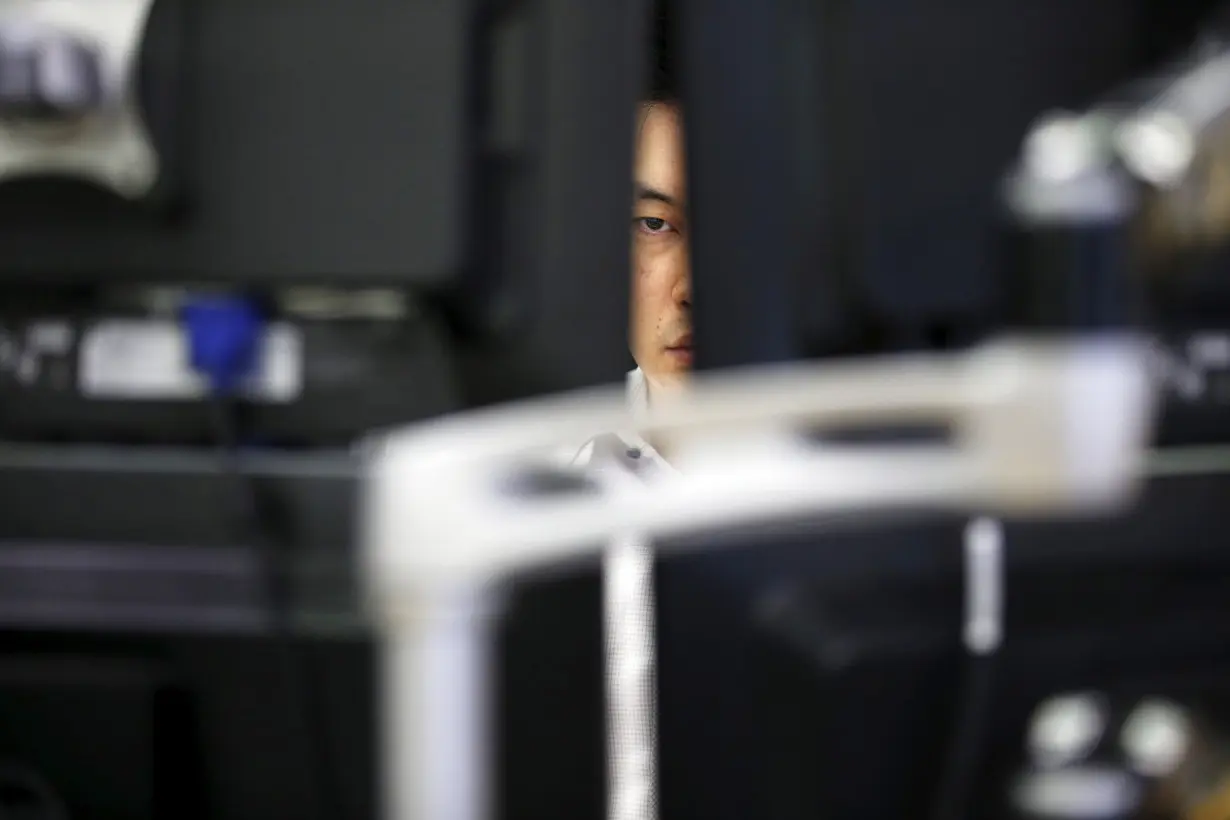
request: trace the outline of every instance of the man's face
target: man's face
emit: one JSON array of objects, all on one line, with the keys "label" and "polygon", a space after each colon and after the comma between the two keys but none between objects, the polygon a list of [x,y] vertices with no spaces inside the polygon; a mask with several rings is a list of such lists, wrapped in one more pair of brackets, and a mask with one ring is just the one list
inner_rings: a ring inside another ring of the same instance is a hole
[{"label": "man's face", "polygon": [[689,255],[682,122],[676,105],[657,103],[642,108],[634,170],[635,186],[632,227],[631,345],[633,357],[649,379],[651,391],[668,391],[683,385],[692,366],[692,328]]}]

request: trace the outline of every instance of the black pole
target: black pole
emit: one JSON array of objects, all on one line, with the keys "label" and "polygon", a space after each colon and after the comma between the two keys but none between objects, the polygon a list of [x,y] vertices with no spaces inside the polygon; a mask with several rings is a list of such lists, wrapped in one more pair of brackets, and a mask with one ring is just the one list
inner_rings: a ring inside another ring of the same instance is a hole
[{"label": "black pole", "polygon": [[787,101],[788,79],[780,29],[784,21],[781,0],[679,0],[677,31],[687,145],[697,368],[708,369],[781,361],[792,357],[795,338],[791,297],[798,246],[792,226],[795,215],[790,149],[792,129]]}]

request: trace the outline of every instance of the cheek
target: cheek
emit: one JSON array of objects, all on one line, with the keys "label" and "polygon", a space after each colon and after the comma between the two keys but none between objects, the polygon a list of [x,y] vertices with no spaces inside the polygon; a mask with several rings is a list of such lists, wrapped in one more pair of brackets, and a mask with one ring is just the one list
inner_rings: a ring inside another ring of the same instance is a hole
[{"label": "cheek", "polygon": [[647,307],[661,305],[670,302],[674,279],[673,271],[675,264],[673,254],[668,251],[656,253],[639,252],[635,255],[633,283],[634,295],[637,304]]},{"label": "cheek", "polygon": [[661,271],[650,268],[639,268],[633,282],[633,306],[635,323],[642,328],[662,323],[669,301],[670,286],[666,284],[668,277],[661,274]]}]

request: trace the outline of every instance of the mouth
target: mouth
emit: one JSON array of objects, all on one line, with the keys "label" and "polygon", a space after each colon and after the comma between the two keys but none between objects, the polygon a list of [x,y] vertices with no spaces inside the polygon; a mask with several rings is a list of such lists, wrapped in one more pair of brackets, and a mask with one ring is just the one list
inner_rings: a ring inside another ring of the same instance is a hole
[{"label": "mouth", "polygon": [[668,357],[681,364],[690,365],[693,357],[693,342],[691,334],[687,334],[674,343],[666,347],[665,351]]}]

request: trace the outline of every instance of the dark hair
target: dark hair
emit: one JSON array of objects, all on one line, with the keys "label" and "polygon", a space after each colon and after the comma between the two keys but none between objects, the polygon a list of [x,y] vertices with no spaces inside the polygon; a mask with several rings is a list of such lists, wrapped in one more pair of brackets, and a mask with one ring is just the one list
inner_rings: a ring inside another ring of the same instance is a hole
[{"label": "dark hair", "polygon": [[669,0],[654,0],[653,5],[650,42],[650,83],[648,99],[651,102],[674,102],[678,99],[673,43],[675,33],[674,28],[673,2]]}]

